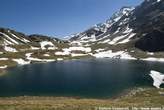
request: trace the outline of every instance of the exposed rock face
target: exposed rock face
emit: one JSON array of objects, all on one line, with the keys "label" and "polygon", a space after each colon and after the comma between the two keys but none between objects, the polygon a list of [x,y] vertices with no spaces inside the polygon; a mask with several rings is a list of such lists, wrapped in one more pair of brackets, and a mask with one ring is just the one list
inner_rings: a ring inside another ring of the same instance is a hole
[{"label": "exposed rock face", "polygon": [[157,30],[155,30],[147,34],[141,38],[136,42],[135,47],[136,47],[144,51],[145,51],[153,52],[164,51],[164,32]]},{"label": "exposed rock face", "polygon": [[145,51],[156,52],[160,51],[164,51],[164,32],[163,34],[164,28],[164,1],[150,0],[146,0],[139,6],[134,10],[134,16],[137,18],[131,21],[130,20],[130,25],[135,31],[139,35],[136,37],[141,38],[136,42],[135,47],[136,47]]}]

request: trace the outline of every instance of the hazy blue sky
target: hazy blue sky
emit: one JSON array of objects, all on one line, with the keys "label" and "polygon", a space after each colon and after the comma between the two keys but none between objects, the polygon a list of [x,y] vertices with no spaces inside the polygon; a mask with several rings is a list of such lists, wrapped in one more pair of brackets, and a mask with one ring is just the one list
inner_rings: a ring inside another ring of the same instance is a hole
[{"label": "hazy blue sky", "polygon": [[135,6],[143,1],[144,0],[0,0],[1,1],[0,6],[0,27],[5,27],[15,29],[15,30],[23,32],[27,34],[37,33],[42,34],[56,36],[64,36],[83,31],[93,25],[98,23],[103,22],[111,16],[114,12],[118,10],[123,6]]}]

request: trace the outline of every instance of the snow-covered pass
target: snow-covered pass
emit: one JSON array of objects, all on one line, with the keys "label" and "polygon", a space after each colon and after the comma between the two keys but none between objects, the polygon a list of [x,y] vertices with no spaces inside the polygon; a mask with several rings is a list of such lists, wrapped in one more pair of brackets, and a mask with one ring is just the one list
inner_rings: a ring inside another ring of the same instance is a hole
[{"label": "snow-covered pass", "polygon": [[152,73],[150,75],[153,79],[154,81],[153,86],[157,87],[155,88],[160,88],[160,85],[164,83],[164,74],[161,73],[153,70],[149,72]]}]

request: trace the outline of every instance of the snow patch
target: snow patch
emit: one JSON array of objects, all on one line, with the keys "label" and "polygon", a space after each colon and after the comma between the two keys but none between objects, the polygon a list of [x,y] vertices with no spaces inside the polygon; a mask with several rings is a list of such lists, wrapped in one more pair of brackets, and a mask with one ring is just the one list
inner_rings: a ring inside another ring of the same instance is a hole
[{"label": "snow patch", "polygon": [[121,44],[129,42],[131,38],[135,36],[137,34],[135,33],[131,33],[128,38],[127,38],[122,41],[118,42],[118,44]]},{"label": "snow patch", "polygon": [[7,34],[0,32],[0,34],[4,35],[5,37],[15,44],[20,44],[18,42],[7,35]]},{"label": "snow patch", "polygon": [[35,47],[31,46],[31,49],[34,50],[39,50],[40,48],[39,47]]},{"label": "snow patch", "polygon": [[4,49],[5,51],[12,52],[16,52],[18,51],[14,48],[7,46],[5,46]]},{"label": "snow patch", "polygon": [[84,42],[82,43],[88,42],[92,42],[96,41],[96,38],[94,34],[90,36],[88,36],[86,35],[81,38],[80,42]]},{"label": "snow patch", "polygon": [[107,43],[111,41],[110,39],[106,39],[106,40],[98,42],[99,44],[102,43]]},{"label": "snow patch", "polygon": [[86,56],[89,54],[82,54],[72,53],[71,56],[73,57]]},{"label": "snow patch", "polygon": [[51,48],[55,49],[56,49],[56,48],[52,42],[48,41],[43,41],[41,42],[40,43],[42,51],[43,50],[47,49],[46,46],[48,46],[53,47],[48,49],[53,49]]},{"label": "snow patch", "polygon": [[112,45],[114,44],[117,44],[118,41],[126,37],[128,35],[121,35],[123,36],[118,36],[113,39],[113,40],[108,43]]},{"label": "snow patch", "polygon": [[51,55],[47,54],[42,55],[48,57]]},{"label": "snow patch", "polygon": [[[76,51],[81,51],[87,53],[91,52],[92,51],[90,47],[85,47],[87,48],[83,47],[71,47],[62,49],[64,51],[61,51],[55,52],[55,55],[59,55],[63,56],[67,55],[76,56],[82,56],[82,54],[76,54],[71,52]],[[85,53],[85,55],[86,55],[86,54]]]},{"label": "snow patch", "polygon": [[10,32],[11,35],[17,39],[25,43],[31,42],[30,41],[24,38],[20,38],[18,37],[14,34]]},{"label": "snow patch", "polygon": [[32,63],[30,61],[26,61],[20,58],[21,59],[11,59],[16,62],[20,65],[24,65]]},{"label": "snow patch", "polygon": [[35,58],[31,57],[32,53],[27,53],[25,54],[26,58],[27,59],[31,61],[46,62],[52,62],[56,60],[54,59],[43,59]]},{"label": "snow patch", "polygon": [[55,52],[55,55],[61,56],[59,55],[63,56],[70,55],[70,52],[65,50],[64,52],[58,51],[59,52]]},{"label": "snow patch", "polygon": [[57,58],[57,61],[61,61],[65,59],[62,58]]},{"label": "snow patch", "polygon": [[153,85],[154,86],[157,88],[160,88],[160,85],[164,83],[164,74],[162,74],[159,72],[152,70],[150,72],[151,74],[150,75],[153,79],[154,80]]},{"label": "snow patch", "polygon": [[92,51],[90,47],[85,47],[87,48],[83,47],[69,47],[69,50],[72,51],[82,51],[88,53]]},{"label": "snow patch", "polygon": [[13,43],[5,39],[4,40],[4,45],[13,45]]},{"label": "snow patch", "polygon": [[140,60],[147,61],[160,62],[164,62],[164,58],[156,58],[151,57],[143,59]]},{"label": "snow patch", "polygon": [[82,46],[82,43],[78,41],[72,41],[70,44],[73,46]]},{"label": "snow patch", "polygon": [[118,59],[116,58],[120,59],[124,59],[135,60],[137,59],[133,57],[127,53],[128,52],[122,51],[112,52],[112,50],[107,50],[109,51],[100,52],[92,55],[97,58],[113,58]]},{"label": "snow patch", "polygon": [[96,53],[104,51],[106,49],[100,49],[102,48],[95,50],[95,52],[98,52]]},{"label": "snow patch", "polygon": [[8,67],[7,65],[3,65],[5,66],[0,66],[0,69],[4,69]]},{"label": "snow patch", "polygon": [[57,49],[57,47],[48,47],[48,50],[53,50]]},{"label": "snow patch", "polygon": [[154,55],[154,53],[153,52],[149,52],[146,54],[150,55]]},{"label": "snow patch", "polygon": [[5,61],[9,60],[9,58],[0,58],[0,61]]},{"label": "snow patch", "polygon": [[162,0],[157,0],[157,2],[160,2]]}]

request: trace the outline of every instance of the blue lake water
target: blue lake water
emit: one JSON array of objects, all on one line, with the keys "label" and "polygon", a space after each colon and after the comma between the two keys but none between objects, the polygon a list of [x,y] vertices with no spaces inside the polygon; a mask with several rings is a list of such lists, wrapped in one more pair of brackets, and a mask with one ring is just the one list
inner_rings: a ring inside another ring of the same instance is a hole
[{"label": "blue lake water", "polygon": [[135,87],[152,87],[153,80],[149,75],[150,70],[156,70],[164,73],[164,63],[154,62],[135,61],[123,60],[101,59],[84,59],[82,60],[72,60],[56,62],[48,63],[32,64],[23,66],[19,66],[12,68],[10,68],[6,74],[0,77],[0,96],[22,96],[26,95],[35,96],[63,96],[80,97],[103,98],[107,98],[114,97],[122,93],[128,89],[131,89]]}]

